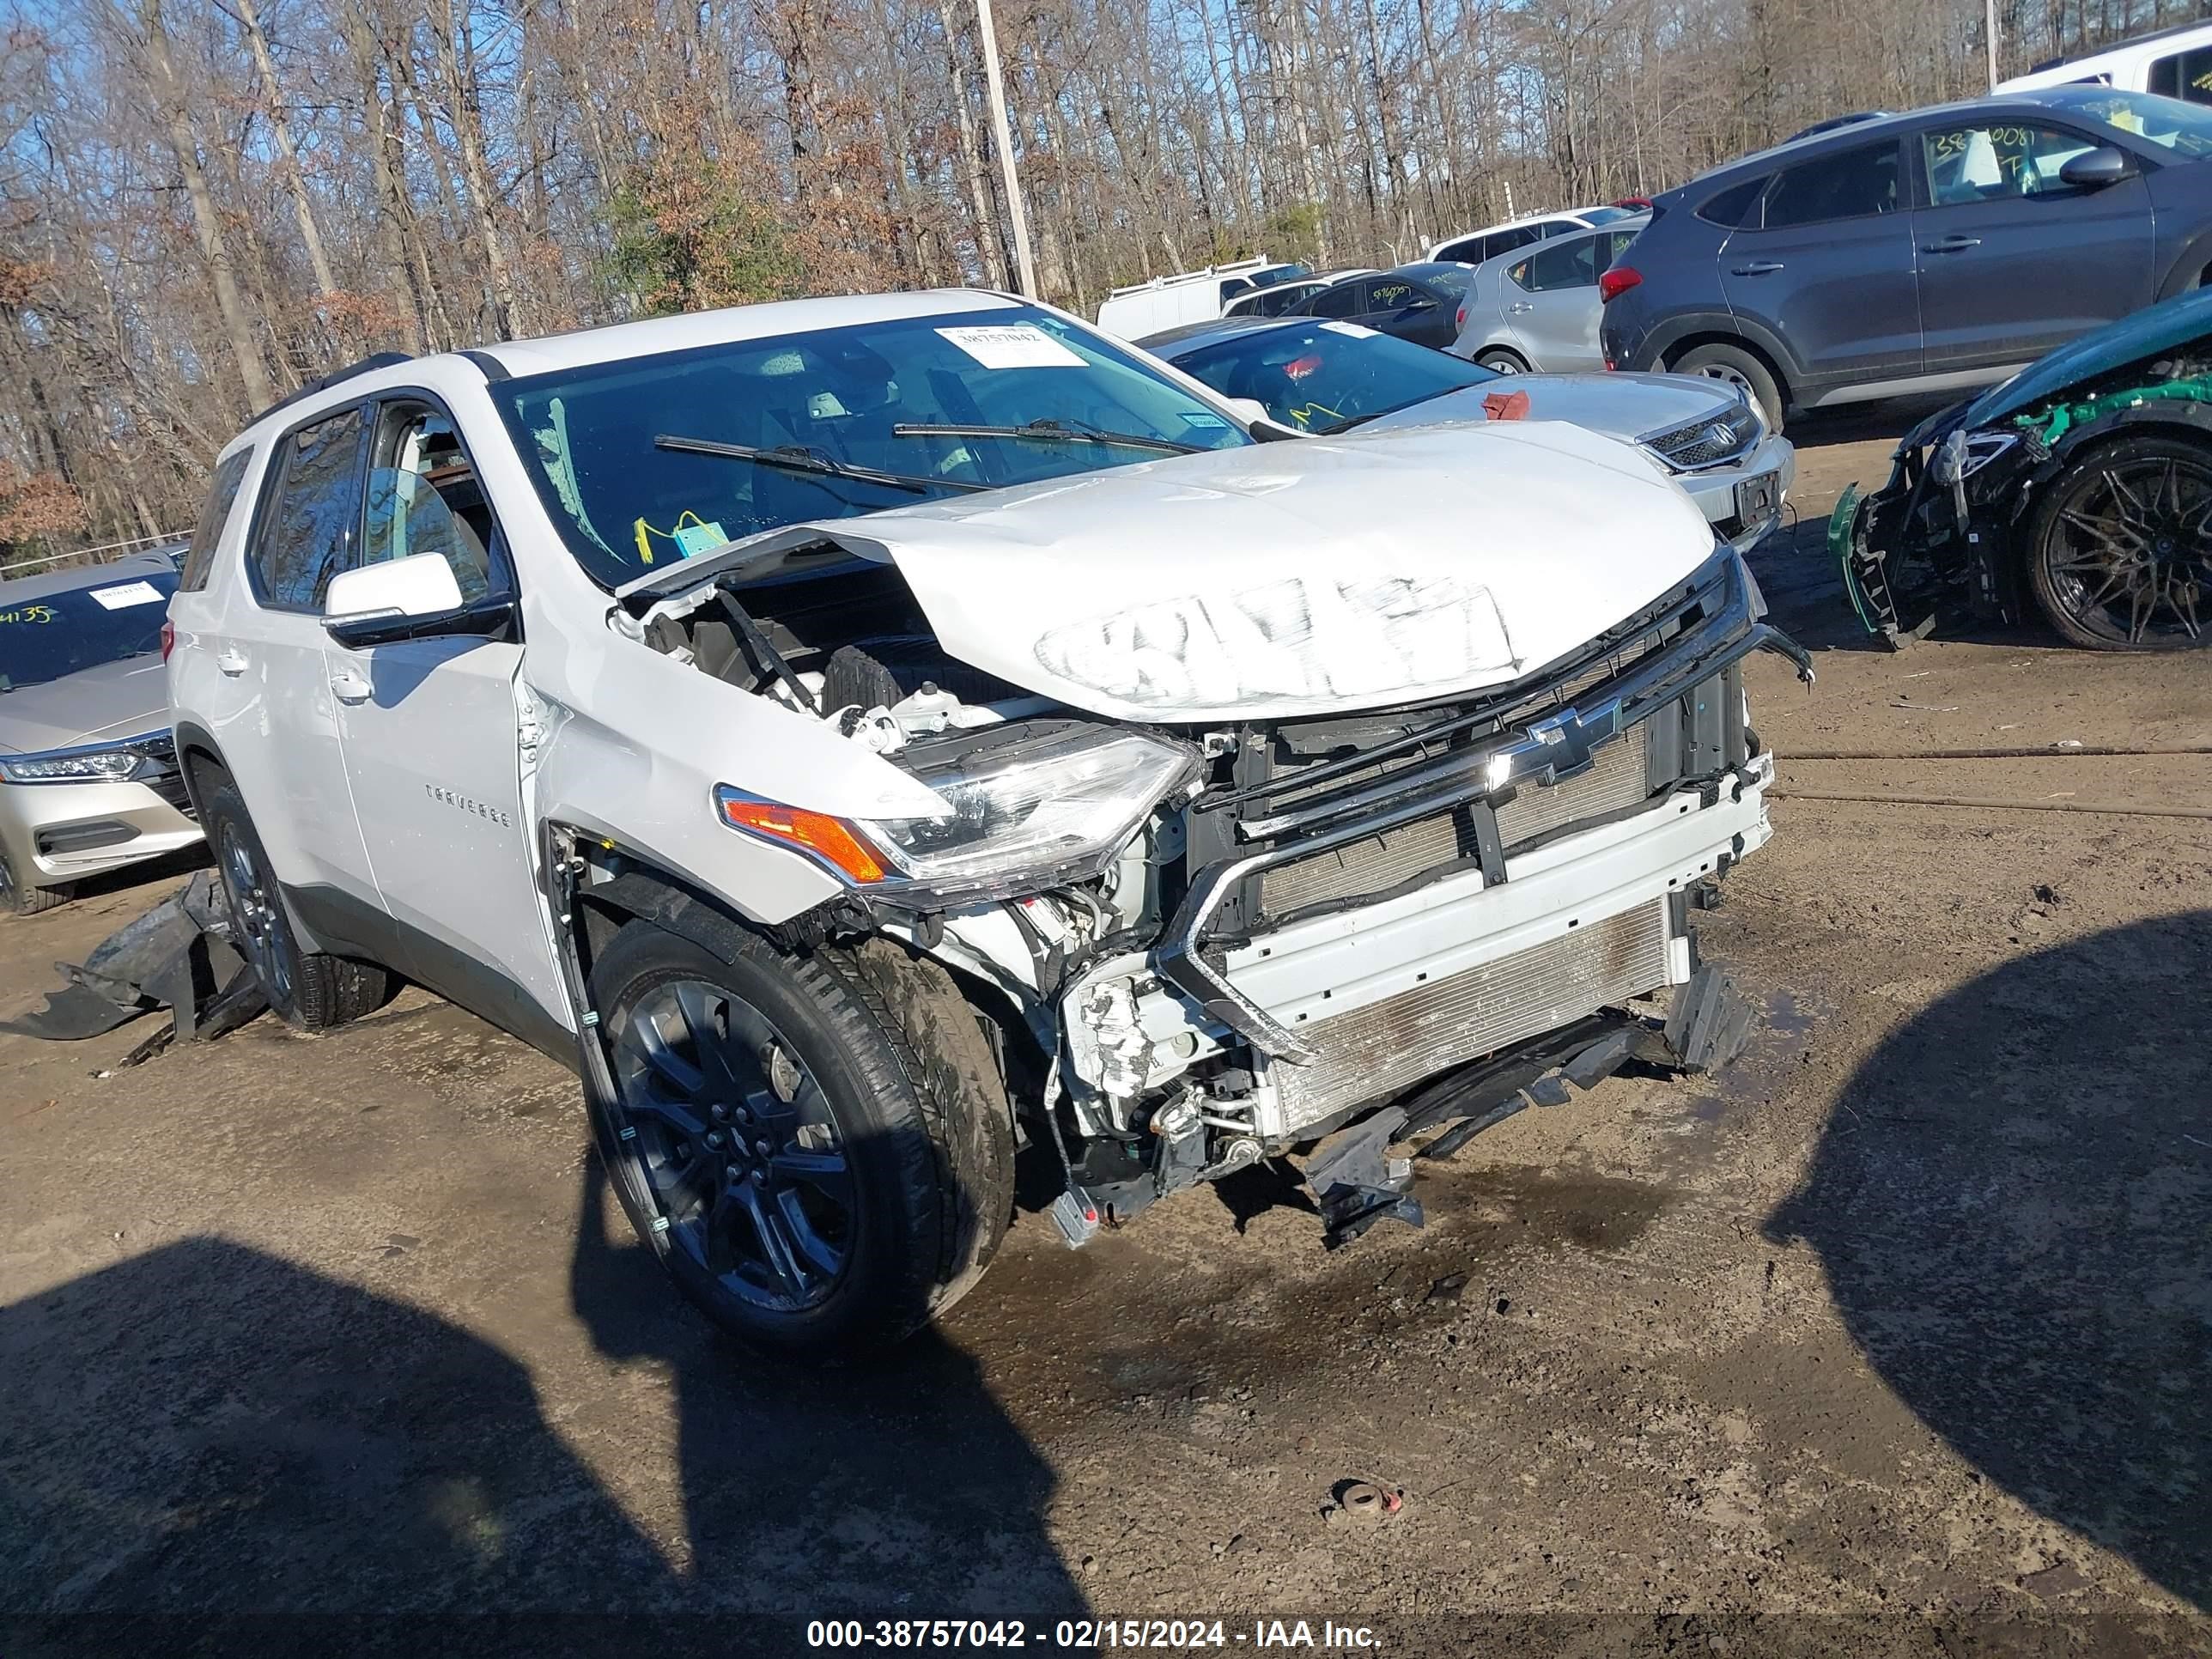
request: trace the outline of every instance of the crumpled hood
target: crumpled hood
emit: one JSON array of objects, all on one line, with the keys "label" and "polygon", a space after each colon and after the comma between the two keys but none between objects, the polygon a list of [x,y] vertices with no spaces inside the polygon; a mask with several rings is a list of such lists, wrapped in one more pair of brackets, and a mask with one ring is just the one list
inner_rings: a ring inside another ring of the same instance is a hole
[{"label": "crumpled hood", "polygon": [[1333,714],[1460,693],[1510,681],[1577,647],[1683,579],[1712,555],[1713,533],[1698,509],[1641,451],[1576,426],[1523,421],[1261,444],[1095,471],[1036,485],[786,528],[696,561],[695,578],[825,539],[863,556],[896,563],[948,653],[1014,684],[1103,715],[1158,723]]},{"label": "crumpled hood", "polygon": [[1364,422],[1359,431],[1400,430],[1442,423],[1487,421],[1486,399],[1523,391],[1531,401],[1527,420],[1564,422],[1631,441],[1727,413],[1736,400],[1711,380],[1683,375],[1591,373],[1588,374],[1534,374],[1499,377],[1497,380],[1447,394]]},{"label": "crumpled hood", "polygon": [[123,739],[167,729],[170,721],[165,669],[158,655],[147,655],[95,666],[58,679],[0,694],[0,752],[28,753],[80,746],[110,738]]}]

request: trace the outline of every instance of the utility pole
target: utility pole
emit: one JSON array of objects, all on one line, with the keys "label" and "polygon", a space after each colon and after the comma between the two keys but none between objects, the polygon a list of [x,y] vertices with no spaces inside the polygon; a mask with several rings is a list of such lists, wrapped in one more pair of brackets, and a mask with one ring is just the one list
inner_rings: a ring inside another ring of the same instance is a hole
[{"label": "utility pole", "polygon": [[1987,65],[1990,90],[1994,93],[1998,82],[1997,22],[1996,0],[1984,0]]},{"label": "utility pole", "polygon": [[987,95],[1003,186],[1006,195],[1011,216],[1020,291],[1027,297],[1036,298],[1037,290],[1024,201],[1017,174],[990,0],[975,0],[985,64]]}]

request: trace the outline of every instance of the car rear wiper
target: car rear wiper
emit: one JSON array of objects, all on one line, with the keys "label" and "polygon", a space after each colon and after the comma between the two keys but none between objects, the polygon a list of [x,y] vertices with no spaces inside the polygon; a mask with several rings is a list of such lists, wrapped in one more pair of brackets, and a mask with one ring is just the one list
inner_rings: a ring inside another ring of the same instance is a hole
[{"label": "car rear wiper", "polygon": [[1146,435],[1121,433],[1054,418],[1042,418],[1023,425],[951,423],[899,423],[891,429],[894,437],[1003,438],[1072,444],[1082,443],[1142,449],[1168,454],[1199,453],[1200,446]]},{"label": "car rear wiper", "polygon": [[941,489],[974,494],[993,486],[947,478],[917,477],[846,463],[797,445],[767,448],[678,435],[659,434],[651,441],[657,449],[744,460],[797,472],[853,479],[919,494]]}]

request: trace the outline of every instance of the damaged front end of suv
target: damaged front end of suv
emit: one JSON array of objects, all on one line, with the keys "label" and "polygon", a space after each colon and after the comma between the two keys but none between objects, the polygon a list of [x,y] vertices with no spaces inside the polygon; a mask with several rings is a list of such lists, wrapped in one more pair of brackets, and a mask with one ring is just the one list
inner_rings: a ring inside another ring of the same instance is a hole
[{"label": "damaged front end of suv", "polygon": [[2101,650],[2174,650],[2204,645],[2212,620],[2212,295],[2199,291],[2158,305],[2074,342],[1977,398],[1934,415],[1904,437],[1885,486],[1867,495],[1848,488],[1830,519],[1828,541],[1862,623],[1896,649],[1929,634],[1944,611],[2017,626],[2038,611],[2070,645]]},{"label": "damaged front end of suv", "polygon": [[[1811,679],[1805,654],[1768,625],[1748,569],[1650,465],[1620,445],[1554,425],[1505,434],[1420,434],[1237,452],[994,497],[792,526],[627,590],[621,623],[657,652],[775,703],[942,804],[859,816],[732,775],[714,789],[715,811],[747,841],[801,854],[828,882],[822,896],[776,925],[793,946],[887,938],[945,966],[984,1027],[1021,1131],[1060,1171],[1054,1218],[1073,1245],[1168,1194],[1319,1141],[1307,1167],[1332,1244],[1388,1213],[1419,1219],[1394,1142],[1490,1120],[1525,1091],[1565,1099],[1556,1072],[1586,1087],[1631,1059],[1705,1065],[1741,1042],[1747,1013],[1696,958],[1689,918],[1735,862],[1765,842],[1772,761],[1749,726],[1741,659],[1774,649]],[[1425,549],[1411,532],[1486,507],[1495,552]],[[623,856],[581,843],[582,890],[623,879]],[[1302,514],[1293,535],[1265,502],[1293,489]]]}]

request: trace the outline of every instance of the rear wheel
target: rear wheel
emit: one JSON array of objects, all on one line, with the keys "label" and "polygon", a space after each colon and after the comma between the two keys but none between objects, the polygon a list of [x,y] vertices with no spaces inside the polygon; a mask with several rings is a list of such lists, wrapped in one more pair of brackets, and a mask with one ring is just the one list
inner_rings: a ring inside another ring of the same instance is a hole
[{"label": "rear wheel", "polygon": [[2027,555],[2028,585],[2051,623],[2069,643],[2087,648],[2121,651],[2172,651],[2202,647],[2212,640],[2212,447],[2184,438],[2146,434],[2117,440],[2073,462],[2051,483],[2030,529]]},{"label": "rear wheel", "polygon": [[897,1341],[966,1293],[994,1256],[1011,1216],[1013,1159],[1010,1116],[994,1062],[970,1010],[942,967],[878,939],[852,949],[787,954],[757,936],[744,936],[727,959],[645,921],[623,927],[593,964],[590,989],[606,1039],[615,1098],[595,1104],[601,1142],[626,1211],[686,1296],[726,1330],[761,1348],[807,1358],[848,1357]]},{"label": "rear wheel", "polygon": [[1517,355],[1504,349],[1493,348],[1480,352],[1474,359],[1477,365],[1500,374],[1517,374],[1528,372],[1528,366]]},{"label": "rear wheel", "polygon": [[1723,343],[1711,343],[1691,349],[1670,365],[1671,372],[1717,380],[1736,389],[1759,409],[1771,430],[1780,432],[1784,425],[1784,398],[1773,374],[1764,361],[1748,349]]},{"label": "rear wheel", "polygon": [[67,902],[71,895],[68,888],[42,888],[25,883],[18,877],[3,848],[0,848],[0,915],[24,916],[38,914]]},{"label": "rear wheel", "polygon": [[252,967],[273,1011],[299,1029],[326,1029],[364,1015],[381,1005],[389,987],[386,970],[369,963],[303,951],[293,931],[277,883],[234,782],[225,770],[204,764],[196,778],[205,831],[232,914],[233,942]]}]

